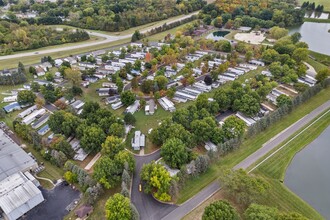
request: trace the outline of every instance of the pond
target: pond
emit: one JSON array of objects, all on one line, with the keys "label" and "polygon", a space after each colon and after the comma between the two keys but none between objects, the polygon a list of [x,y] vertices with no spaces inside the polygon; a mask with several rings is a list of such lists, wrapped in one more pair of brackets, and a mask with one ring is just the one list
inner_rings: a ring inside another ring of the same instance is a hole
[{"label": "pond", "polygon": [[299,32],[302,36],[301,41],[305,42],[309,45],[309,49],[316,52],[328,55],[330,55],[330,33],[328,32],[330,28],[330,23],[320,23],[308,22],[304,22],[301,26],[293,28],[290,29],[289,34],[291,34],[295,32]]},{"label": "pond", "polygon": [[307,202],[313,207],[322,215],[327,219],[330,219],[330,192],[329,188],[330,184],[330,171],[329,173],[330,162],[329,158],[330,154],[330,125],[321,135],[302,150],[296,154],[286,172],[285,179],[285,185]]},{"label": "pond", "polygon": [[227,40],[223,37],[231,32],[227,31],[217,31],[215,32],[214,32],[210,34],[205,38],[210,39],[217,41],[222,40]]}]

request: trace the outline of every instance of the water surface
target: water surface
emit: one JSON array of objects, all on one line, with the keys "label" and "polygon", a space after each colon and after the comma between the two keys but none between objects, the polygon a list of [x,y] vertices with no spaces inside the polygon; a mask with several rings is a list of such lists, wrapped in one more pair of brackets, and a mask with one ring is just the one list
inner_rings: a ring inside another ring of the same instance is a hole
[{"label": "water surface", "polygon": [[330,219],[330,148],[330,125],[321,135],[302,150],[296,154],[286,172],[285,179],[285,185],[308,203],[322,215],[327,219]]},{"label": "water surface", "polygon": [[210,39],[212,39],[216,41],[223,40],[227,40],[223,37],[231,32],[227,31],[217,31],[215,32],[214,32],[210,34],[205,38]]}]

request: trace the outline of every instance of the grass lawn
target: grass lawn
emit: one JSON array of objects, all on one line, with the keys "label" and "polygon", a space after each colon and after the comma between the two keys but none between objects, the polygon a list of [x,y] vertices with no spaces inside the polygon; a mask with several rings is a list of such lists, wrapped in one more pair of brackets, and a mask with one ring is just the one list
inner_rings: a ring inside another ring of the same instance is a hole
[{"label": "grass lawn", "polygon": [[245,138],[241,146],[241,148],[221,158],[218,162],[213,164],[210,168],[208,172],[198,177],[190,179],[185,186],[181,191],[178,200],[179,205],[184,202],[193,196],[201,190],[210,183],[215,180],[220,172],[224,168],[231,168],[243,160],[258,149],[265,143],[270,139],[292,124],[297,121],[305,115],[309,113],[329,99],[330,95],[330,88],[325,89],[308,101],[301,105],[291,113],[276,123],[271,126],[263,132],[253,137],[249,138]]},{"label": "grass lawn", "polygon": [[312,51],[310,51],[310,55],[314,58],[315,58],[316,61],[325,65],[326,66],[330,66],[330,56],[323,54]]},{"label": "grass lawn", "polygon": [[327,68],[327,66],[321,63],[310,58],[308,58],[307,63],[314,67],[314,68],[316,71],[317,72],[318,72],[323,69],[326,68]]},{"label": "grass lawn", "polygon": [[[130,39],[121,39],[123,40],[114,41],[110,43],[106,43],[93,46],[86,47],[72,50],[68,51],[63,51],[55,52],[47,54],[47,56],[51,56],[54,59],[67,57],[71,55],[83,53],[102,49],[109,48],[130,42]],[[36,55],[25,57],[20,58],[19,61],[20,61],[25,65],[29,65],[39,63],[41,58],[45,56],[44,54],[36,54]],[[11,58],[13,59],[0,60],[0,66],[4,69],[8,68],[13,68],[17,67],[18,62],[18,58]]]},{"label": "grass lawn", "polygon": [[320,135],[330,124],[330,112],[312,126],[305,131],[297,138],[282,149],[252,172],[255,174],[262,176],[266,181],[270,183],[271,187],[270,192],[272,200],[266,199],[260,202],[272,206],[278,206],[281,210],[290,211],[295,211],[300,213],[304,215],[310,219],[323,219],[322,216],[304,201],[288,189],[284,184],[279,182],[284,180],[285,173],[288,166],[291,162],[297,152],[301,150]]}]

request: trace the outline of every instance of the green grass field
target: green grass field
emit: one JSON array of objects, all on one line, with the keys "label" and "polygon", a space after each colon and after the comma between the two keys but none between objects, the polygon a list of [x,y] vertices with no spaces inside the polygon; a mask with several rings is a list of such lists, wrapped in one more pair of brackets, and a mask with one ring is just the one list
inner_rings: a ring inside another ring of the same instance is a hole
[{"label": "green grass field", "polygon": [[321,63],[310,58],[308,58],[307,63],[308,63],[312,66],[313,66],[316,71],[317,72],[318,72],[323,69],[326,68],[327,68],[327,66]]},{"label": "green grass field", "polygon": [[[313,1],[309,1],[310,3],[315,2],[315,4],[316,6],[320,4],[324,6],[324,10],[326,11],[330,11],[330,1],[328,0],[311,0]],[[304,4],[302,3],[307,1],[306,0],[298,0],[298,2],[300,5]]]},{"label": "green grass field", "polygon": [[272,206],[276,206],[284,211],[294,211],[298,212],[302,214],[310,219],[324,219],[321,215],[304,201],[292,192],[281,182],[284,178],[286,170],[291,161],[294,157],[296,153],[300,151],[320,135],[330,124],[330,113],[327,113],[323,118],[318,121],[313,125],[303,132],[302,134],[289,144],[279,151],[272,157],[253,171],[253,173],[262,177],[271,184],[270,192],[271,200],[267,199],[260,201],[263,205],[264,204]]},{"label": "green grass field", "polygon": [[310,54],[315,60],[316,61],[326,66],[330,67],[330,56],[328,55],[323,54],[312,51],[310,51]]},{"label": "green grass field", "polygon": [[243,142],[240,148],[219,159],[219,161],[211,166],[208,172],[198,177],[190,179],[185,186],[181,191],[178,200],[179,205],[184,202],[193,196],[201,190],[210,183],[216,179],[222,169],[227,168],[231,168],[243,160],[258,149],[265,143],[270,139],[292,124],[297,121],[305,115],[309,113],[329,99],[330,95],[330,87],[322,91],[310,100],[306,102],[300,106],[291,113],[277,122],[261,133],[251,138],[246,138]]}]

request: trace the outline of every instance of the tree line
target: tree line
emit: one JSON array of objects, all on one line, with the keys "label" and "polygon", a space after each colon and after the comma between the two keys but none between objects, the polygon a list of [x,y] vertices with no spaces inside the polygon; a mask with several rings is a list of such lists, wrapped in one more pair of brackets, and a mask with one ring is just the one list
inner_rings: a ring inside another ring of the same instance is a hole
[{"label": "tree line", "polygon": [[25,20],[18,24],[6,21],[0,21],[0,55],[7,55],[13,52],[17,51],[21,51],[31,49],[35,49],[47,46],[67,43],[76,42],[87,40],[90,38],[87,32],[79,29],[74,30],[65,28],[62,30],[57,30],[53,28],[47,27],[40,25],[29,25]]}]

